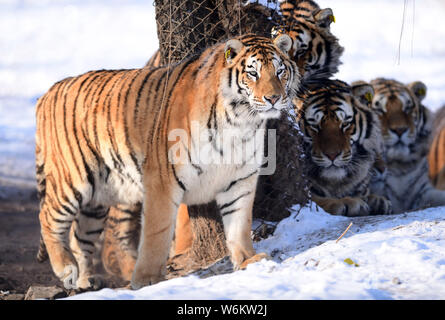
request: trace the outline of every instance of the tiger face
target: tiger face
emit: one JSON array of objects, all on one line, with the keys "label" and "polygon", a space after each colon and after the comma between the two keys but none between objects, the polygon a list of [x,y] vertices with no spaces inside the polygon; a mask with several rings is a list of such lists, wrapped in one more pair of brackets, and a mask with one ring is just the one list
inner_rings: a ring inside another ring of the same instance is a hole
[{"label": "tiger face", "polygon": [[429,133],[427,117],[427,110],[421,103],[426,94],[426,87],[423,83],[419,81],[406,85],[394,80],[380,79],[382,78],[371,81],[375,91],[375,95],[372,102],[372,108],[378,115],[380,119],[383,138],[386,149],[386,156],[388,161],[408,162],[414,160],[417,156],[417,152],[421,146],[420,141],[426,137]]},{"label": "tiger face", "polygon": [[[291,100],[289,97],[295,96],[298,89],[299,79],[299,75],[295,63],[290,60],[288,56],[292,41],[289,36],[283,35],[276,38],[274,43],[277,50],[273,50],[267,43],[269,39],[249,36],[234,40],[228,41],[225,46],[226,68],[227,73],[222,75],[223,79],[227,79],[227,84],[224,88],[223,92],[226,97],[230,97],[232,105],[237,102],[244,101],[245,103],[238,104],[236,115],[244,114],[253,117],[258,116],[266,119],[279,117],[281,110],[290,106]],[[253,39],[257,42],[252,46]]]},{"label": "tiger face", "polygon": [[371,85],[363,86],[357,91],[340,81],[327,80],[311,87],[304,98],[298,101],[297,106],[300,116],[300,126],[304,135],[306,148],[311,160],[310,174],[315,178],[321,178],[327,180],[342,180],[355,174],[361,167],[362,162],[373,158],[368,140],[372,140],[373,130],[375,121],[371,112],[361,102],[358,95],[373,94]]},{"label": "tiger face", "polygon": [[338,71],[338,66],[341,64],[340,57],[345,49],[339,45],[338,40],[330,31],[329,27],[334,18],[331,9],[327,9],[319,10],[308,18],[294,18],[290,19],[282,26],[273,28],[272,33],[272,38],[285,34],[289,35],[292,40],[292,45],[289,54],[292,60],[296,62],[303,81],[328,78]]}]

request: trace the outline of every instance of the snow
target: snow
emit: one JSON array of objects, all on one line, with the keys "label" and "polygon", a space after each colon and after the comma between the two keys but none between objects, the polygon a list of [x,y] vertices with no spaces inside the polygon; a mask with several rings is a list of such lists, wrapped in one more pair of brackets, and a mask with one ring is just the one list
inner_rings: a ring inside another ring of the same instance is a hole
[{"label": "snow", "polygon": [[[445,208],[432,208],[400,215],[373,217],[349,218],[332,216],[314,207],[305,208],[280,222],[274,235],[267,239],[256,243],[256,252],[265,252],[275,257],[271,260],[264,260],[250,265],[244,270],[202,279],[194,275],[169,280],[136,291],[103,289],[97,292],[89,292],[74,296],[69,299],[247,299],[445,299],[445,291]],[[342,239],[335,241],[352,221],[353,225]],[[358,267],[346,263],[344,259],[351,259]]]},{"label": "snow", "polygon": [[158,47],[154,8],[151,1],[123,0],[91,1],[57,0],[34,1],[28,0],[0,0],[0,192],[0,199],[8,197],[15,188],[25,188],[31,191],[35,184],[35,158],[34,151],[35,115],[35,103],[55,82],[69,76],[76,75],[95,69],[137,68],[143,66]]},{"label": "snow", "polygon": [[[267,252],[274,259],[251,265],[246,270],[205,278],[194,275],[167,281],[135,291],[106,289],[71,297],[75,299],[366,299],[445,299],[445,255],[444,248],[445,208],[428,209],[400,215],[349,219],[329,215],[318,208],[304,208],[297,214],[281,222],[273,236],[255,244],[257,252]],[[34,109],[37,100],[55,81],[93,69],[133,68],[142,66],[157,48],[157,37],[153,1],[139,0],[98,0],[94,1],[56,0],[0,0],[0,199],[8,197],[16,187],[34,190],[34,136],[35,128]],[[395,78],[404,82],[422,80],[429,88],[424,104],[436,111],[445,101],[445,35],[445,2],[438,0],[407,1],[404,15],[404,0],[319,0],[320,7],[332,7],[337,21],[331,26],[333,33],[338,36],[345,51],[337,78],[350,82],[358,79],[369,80],[382,76]],[[335,241],[351,222],[353,226],[339,242]],[[343,261],[348,258],[360,266],[356,267]],[[398,58],[402,20],[403,30]]]}]

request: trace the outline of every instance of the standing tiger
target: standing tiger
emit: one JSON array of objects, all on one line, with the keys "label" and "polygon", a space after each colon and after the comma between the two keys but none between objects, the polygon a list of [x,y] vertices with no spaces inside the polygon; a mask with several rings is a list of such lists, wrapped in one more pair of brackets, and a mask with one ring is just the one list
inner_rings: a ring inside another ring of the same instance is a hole
[{"label": "standing tiger", "polygon": [[435,187],[442,190],[445,190],[445,106],[444,106],[436,112],[435,111],[434,118],[433,127],[432,140],[428,156],[429,168],[429,173],[430,179]]},{"label": "standing tiger", "polygon": [[[295,64],[287,56],[292,41],[286,34],[273,40],[252,35],[245,35],[211,47],[202,53],[171,67],[93,71],[57,82],[37,103],[36,155],[38,188],[41,197],[40,218],[42,240],[39,255],[42,259],[46,249],[54,272],[61,280],[70,279],[78,275],[76,286],[82,289],[97,288],[100,278],[92,273],[92,256],[110,206],[142,204],[141,233],[137,258],[131,281],[132,288],[136,289],[162,280],[174,229],[176,213],[181,202],[189,205],[209,202],[214,198],[220,207],[228,249],[235,269],[255,255],[250,236],[252,217],[252,207],[261,161],[250,161],[255,157],[263,157],[264,131],[266,120],[279,117],[282,109],[289,107],[299,85],[299,75]],[[236,146],[243,149],[243,161],[234,163],[232,159],[233,131],[242,138]]]},{"label": "standing tiger", "polygon": [[378,118],[362,101],[373,95],[373,88],[368,84],[362,84],[352,87],[340,80],[325,80],[312,83],[307,86],[307,91],[298,99],[296,107],[300,126],[304,137],[304,148],[308,164],[307,176],[311,185],[312,199],[327,212],[335,215],[356,216],[372,214],[391,214],[391,203],[384,197],[370,193],[369,186],[373,167],[381,152],[382,143]]},{"label": "standing tiger", "polygon": [[[313,1],[294,1],[281,1],[280,8],[283,16],[282,26],[274,28],[271,33],[273,39],[285,33],[292,38],[292,47],[289,52],[292,59],[296,63],[303,82],[328,78],[338,71],[338,67],[341,63],[340,58],[344,50],[330,30],[330,25],[334,20],[331,8],[322,9]],[[102,254],[102,263],[107,271],[126,280],[130,280],[132,269],[136,260],[136,252],[135,231],[138,221],[139,212],[137,207],[120,209],[111,207],[104,238],[104,244]],[[191,247],[193,237],[188,213],[187,206],[181,205],[178,212],[173,255],[181,254]],[[145,67],[159,67],[161,59],[160,53],[158,49],[147,63]]]},{"label": "standing tiger", "polygon": [[383,139],[385,146],[385,158],[387,169],[386,174],[382,175],[377,172],[371,185],[373,192],[388,197],[392,202],[394,213],[400,213],[411,210],[432,206],[445,205],[445,192],[435,189],[429,180],[427,155],[431,130],[431,115],[429,111],[421,102],[426,95],[426,85],[419,81],[413,82],[407,85],[395,80],[379,78],[371,81],[375,94],[372,103],[372,109],[380,118]]}]

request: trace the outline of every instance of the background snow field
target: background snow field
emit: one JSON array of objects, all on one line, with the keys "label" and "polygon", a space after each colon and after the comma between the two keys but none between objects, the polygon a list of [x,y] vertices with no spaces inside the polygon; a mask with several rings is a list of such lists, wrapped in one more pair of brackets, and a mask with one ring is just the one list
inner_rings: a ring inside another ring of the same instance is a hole
[{"label": "background snow field", "polygon": [[[202,279],[195,275],[167,281],[136,291],[106,289],[71,297],[80,299],[445,299],[445,208],[435,208],[400,215],[351,219],[333,216],[313,207],[282,221],[272,237],[255,244],[257,251],[263,251],[273,256],[273,260],[250,265],[246,270]],[[136,68],[143,66],[158,46],[153,1],[139,0],[97,0],[93,1],[55,0],[0,0],[0,199],[8,197],[15,187],[34,189],[34,162],[35,102],[56,81],[94,69]],[[421,80],[429,87],[424,104],[436,111],[445,101],[445,2],[438,0],[317,0],[321,7],[332,7],[337,21],[331,27],[345,51],[337,78],[350,82],[361,79],[367,81],[380,76],[394,78],[406,82]],[[352,221],[353,225],[348,233],[338,243],[334,242]]]}]

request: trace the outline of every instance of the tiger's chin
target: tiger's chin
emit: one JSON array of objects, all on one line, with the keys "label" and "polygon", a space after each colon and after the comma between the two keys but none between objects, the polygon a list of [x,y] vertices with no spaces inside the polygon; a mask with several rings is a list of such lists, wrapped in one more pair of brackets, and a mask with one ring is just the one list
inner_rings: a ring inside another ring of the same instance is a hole
[{"label": "tiger's chin", "polygon": [[281,110],[283,109],[278,109],[274,107],[273,107],[266,110],[262,110],[258,112],[260,118],[265,119],[276,119],[280,118],[282,112]]},{"label": "tiger's chin", "polygon": [[344,168],[340,167],[337,167],[333,165],[327,168],[323,168],[320,175],[323,179],[330,180],[341,180],[345,178],[347,174],[347,172]]},{"label": "tiger's chin", "polygon": [[407,162],[411,161],[411,153],[410,148],[404,145],[394,145],[396,146],[387,147],[386,155],[387,159],[389,162],[393,161],[402,162],[406,161]]}]

